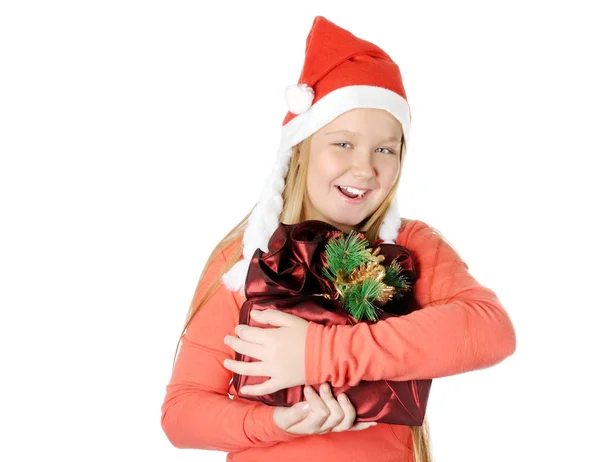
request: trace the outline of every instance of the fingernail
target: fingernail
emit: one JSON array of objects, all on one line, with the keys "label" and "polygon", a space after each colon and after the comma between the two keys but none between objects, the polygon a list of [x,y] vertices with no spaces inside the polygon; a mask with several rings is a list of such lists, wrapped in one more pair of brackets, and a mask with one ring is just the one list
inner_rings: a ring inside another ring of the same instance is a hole
[{"label": "fingernail", "polygon": [[339,399],[342,403],[347,404],[350,402],[345,394],[341,394],[339,397]]},{"label": "fingernail", "polygon": [[239,336],[243,329],[243,325],[239,325],[235,327],[235,333]]},{"label": "fingernail", "polygon": [[256,318],[260,317],[260,311],[256,310],[252,310],[250,313],[250,316],[254,318]]},{"label": "fingernail", "polygon": [[304,413],[308,412],[310,410],[310,406],[309,403],[305,402],[300,407],[301,411]]}]

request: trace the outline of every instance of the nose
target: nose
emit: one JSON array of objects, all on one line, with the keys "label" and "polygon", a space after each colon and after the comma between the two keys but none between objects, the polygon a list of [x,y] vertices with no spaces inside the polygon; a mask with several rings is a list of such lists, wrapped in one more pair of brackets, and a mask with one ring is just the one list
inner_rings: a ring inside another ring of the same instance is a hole
[{"label": "nose", "polygon": [[376,174],[373,163],[373,158],[371,154],[368,150],[355,150],[351,170],[351,174],[356,178],[362,180],[368,180],[375,176]]}]

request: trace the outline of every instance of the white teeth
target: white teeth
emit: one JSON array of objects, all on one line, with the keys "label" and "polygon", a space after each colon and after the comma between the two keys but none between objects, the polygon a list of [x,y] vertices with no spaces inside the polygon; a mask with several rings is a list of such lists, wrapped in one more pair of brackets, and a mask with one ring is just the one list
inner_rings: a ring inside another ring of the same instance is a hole
[{"label": "white teeth", "polygon": [[363,190],[357,189],[352,187],[340,186],[340,188],[345,190],[352,194],[356,194],[360,196],[361,198],[367,191],[368,190]]}]

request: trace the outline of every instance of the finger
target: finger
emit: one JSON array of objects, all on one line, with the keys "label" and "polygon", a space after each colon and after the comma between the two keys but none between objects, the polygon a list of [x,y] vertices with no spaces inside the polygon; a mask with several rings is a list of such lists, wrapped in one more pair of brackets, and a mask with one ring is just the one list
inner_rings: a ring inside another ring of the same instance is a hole
[{"label": "finger", "polygon": [[231,347],[236,352],[259,360],[263,360],[264,356],[263,354],[265,350],[261,345],[254,344],[233,336],[227,335],[224,339],[224,343]]},{"label": "finger", "polygon": [[223,363],[224,367],[229,370],[240,375],[249,376],[265,376],[264,367],[264,362],[253,362],[237,361],[230,359],[226,359]]},{"label": "finger", "polygon": [[326,403],[322,399],[312,386],[304,386],[304,395],[311,408],[311,412],[307,420],[310,420],[311,425],[319,431],[330,416],[330,410]]},{"label": "finger", "polygon": [[266,345],[268,342],[270,331],[273,329],[266,328],[262,328],[245,325],[239,325],[234,329],[239,338],[251,343],[259,345]]},{"label": "finger", "polygon": [[299,320],[306,321],[298,317],[282,311],[271,309],[267,309],[263,310],[252,310],[249,315],[254,319],[262,324],[266,324],[277,327],[289,327]]},{"label": "finger", "polygon": [[308,402],[304,401],[297,403],[289,408],[282,408],[275,411],[274,418],[277,424],[281,429],[287,430],[294,425],[306,419],[310,411],[310,406]]},{"label": "finger", "polygon": [[[339,425],[344,419],[344,412],[342,408],[335,397],[334,397],[329,383],[323,383],[320,387],[320,396],[323,401],[329,408],[329,416],[327,420],[323,425],[323,431],[329,431]],[[349,426],[353,423],[352,419]]]},{"label": "finger", "polygon": [[346,431],[351,428],[355,421],[356,417],[356,411],[354,407],[348,398],[346,394],[341,393],[337,399],[344,415],[343,420],[330,431],[337,432]]},{"label": "finger", "polygon": [[349,427],[348,431],[358,431],[367,429],[377,425],[377,422],[361,422],[354,424],[350,429]]},{"label": "finger", "polygon": [[[285,388],[284,386],[280,385],[272,379],[269,379],[264,382],[260,384],[248,385],[244,386],[239,392],[249,396],[260,396],[270,394],[281,390]],[[261,362],[257,364],[262,364]]]}]

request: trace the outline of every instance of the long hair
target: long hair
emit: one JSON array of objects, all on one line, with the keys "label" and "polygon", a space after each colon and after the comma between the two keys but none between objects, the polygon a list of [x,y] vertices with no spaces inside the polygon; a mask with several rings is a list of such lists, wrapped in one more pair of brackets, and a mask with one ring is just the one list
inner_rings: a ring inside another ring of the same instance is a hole
[{"label": "long hair", "polygon": [[[285,184],[283,192],[283,208],[279,221],[288,224],[293,224],[306,220],[306,206],[308,199],[306,185],[311,136],[294,146],[289,169],[285,179]],[[243,253],[243,246],[242,239],[251,211],[221,240],[209,257],[200,277],[202,279],[207,269],[219,253],[228,246],[232,248],[230,256],[215,278],[202,293],[197,290],[188,311],[183,329],[180,335],[173,362],[174,365],[182,338],[195,314],[200,310],[221,282],[222,276],[239,260]],[[396,179],[389,193],[375,212],[355,227],[365,232],[367,239],[371,242],[377,238],[380,227],[391,204],[400,180],[402,168],[404,162],[406,145],[403,137],[401,141],[400,166]],[[421,426],[410,426],[413,440],[413,453],[415,457],[415,462],[431,462],[429,430],[426,416]]]}]

